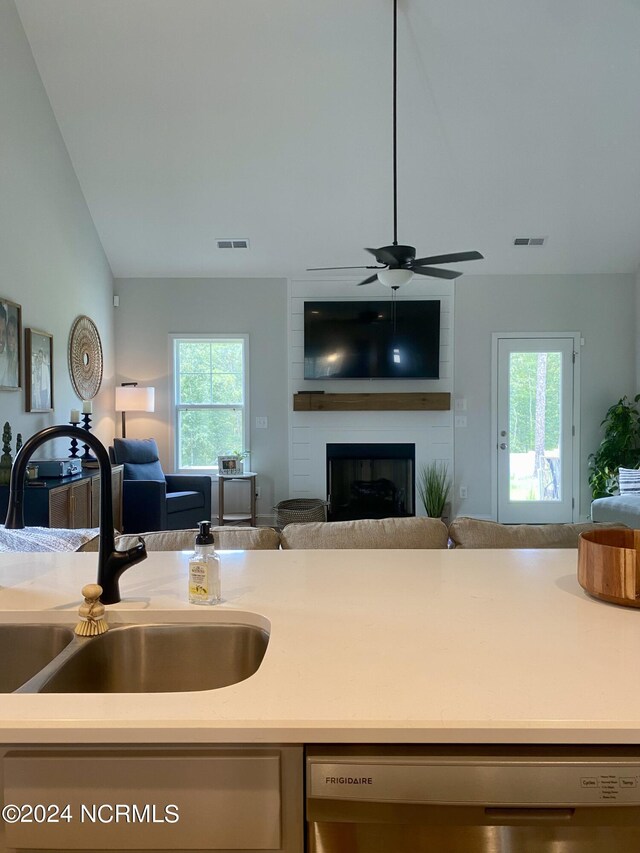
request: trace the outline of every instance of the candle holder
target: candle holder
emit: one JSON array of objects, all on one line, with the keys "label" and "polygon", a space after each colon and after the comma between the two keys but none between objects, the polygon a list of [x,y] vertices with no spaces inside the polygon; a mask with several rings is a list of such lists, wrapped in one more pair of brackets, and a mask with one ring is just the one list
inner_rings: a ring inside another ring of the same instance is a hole
[{"label": "candle holder", "polygon": [[[83,444],[84,451],[81,457],[80,457],[83,463],[88,462],[93,462],[96,458],[90,453],[89,444]],[[91,415],[88,413],[82,413],[82,419],[83,423],[82,428],[86,430],[86,431],[90,431],[91,427]]]},{"label": "candle holder", "polygon": [[[78,442],[75,437],[71,439],[70,447],[69,458],[78,458]],[[80,421],[69,421],[70,425],[77,427]]]}]

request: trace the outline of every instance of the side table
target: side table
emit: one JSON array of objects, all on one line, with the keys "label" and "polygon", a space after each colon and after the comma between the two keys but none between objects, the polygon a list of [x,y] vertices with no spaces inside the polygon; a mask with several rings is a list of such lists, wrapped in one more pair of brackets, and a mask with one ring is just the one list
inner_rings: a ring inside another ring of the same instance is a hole
[{"label": "side table", "polygon": [[[243,522],[247,522],[254,527],[256,526],[256,480],[257,474],[254,472],[246,472],[242,474],[222,475],[218,475],[218,521],[219,527],[227,523],[232,524],[238,524]],[[250,489],[250,508],[248,512],[234,513],[227,513],[224,508],[225,494],[225,487],[227,482],[239,481],[248,482]]]}]

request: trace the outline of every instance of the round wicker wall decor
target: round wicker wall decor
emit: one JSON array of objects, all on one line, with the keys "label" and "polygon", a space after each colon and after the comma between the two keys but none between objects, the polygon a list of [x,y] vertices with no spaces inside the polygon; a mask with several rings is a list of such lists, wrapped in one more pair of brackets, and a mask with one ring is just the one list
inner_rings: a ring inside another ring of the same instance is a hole
[{"label": "round wicker wall decor", "polygon": [[97,329],[91,318],[81,314],[74,322],[70,331],[68,347],[68,360],[71,382],[76,393],[81,400],[90,400],[97,394],[101,386],[103,371],[103,356],[100,337]]}]

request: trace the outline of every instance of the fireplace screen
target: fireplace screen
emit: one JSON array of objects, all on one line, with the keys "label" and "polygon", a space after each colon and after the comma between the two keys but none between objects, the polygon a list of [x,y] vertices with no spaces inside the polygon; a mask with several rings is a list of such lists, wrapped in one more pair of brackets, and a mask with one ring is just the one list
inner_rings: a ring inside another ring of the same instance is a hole
[{"label": "fireplace screen", "polygon": [[327,471],[328,519],[336,521],[357,519],[413,516],[415,512],[415,444],[327,444]]}]

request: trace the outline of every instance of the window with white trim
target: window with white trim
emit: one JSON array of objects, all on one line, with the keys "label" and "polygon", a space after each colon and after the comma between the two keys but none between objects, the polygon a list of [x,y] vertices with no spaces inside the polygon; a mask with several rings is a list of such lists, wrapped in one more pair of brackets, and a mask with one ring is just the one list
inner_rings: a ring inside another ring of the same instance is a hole
[{"label": "window with white trim", "polygon": [[246,368],[248,343],[247,336],[185,335],[173,337],[174,385],[173,389],[176,469],[180,470],[199,469],[217,469],[217,456],[231,455],[245,450],[246,425],[247,372]]}]

